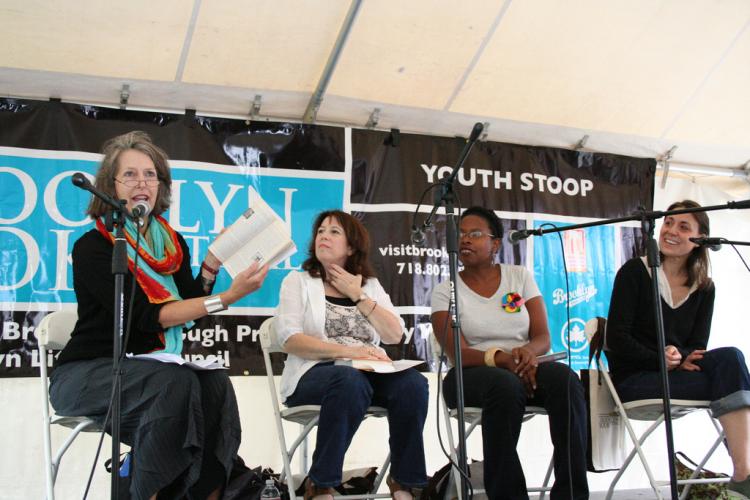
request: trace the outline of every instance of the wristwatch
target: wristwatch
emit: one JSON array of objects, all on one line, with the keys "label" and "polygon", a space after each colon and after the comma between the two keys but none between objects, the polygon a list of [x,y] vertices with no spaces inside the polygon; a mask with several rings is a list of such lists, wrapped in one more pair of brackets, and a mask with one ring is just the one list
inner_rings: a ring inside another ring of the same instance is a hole
[{"label": "wristwatch", "polygon": [[362,301],[367,299],[369,298],[363,291],[356,301],[354,301],[354,304],[357,305]]},{"label": "wristwatch", "polygon": [[225,310],[226,308],[222,302],[220,295],[214,295],[209,297],[204,300],[204,305],[208,313],[211,314],[219,312]]}]

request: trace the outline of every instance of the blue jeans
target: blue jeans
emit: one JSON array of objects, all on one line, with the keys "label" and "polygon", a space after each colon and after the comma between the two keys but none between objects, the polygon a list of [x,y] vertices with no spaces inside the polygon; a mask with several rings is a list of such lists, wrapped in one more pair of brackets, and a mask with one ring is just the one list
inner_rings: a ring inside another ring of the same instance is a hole
[{"label": "blue jeans", "polygon": [[[668,374],[670,397],[676,399],[709,400],[712,414],[716,418],[739,409],[750,407],[750,377],[743,353],[739,349],[732,347],[723,347],[707,351],[702,359],[696,362],[702,371],[671,370]],[[617,392],[623,402],[662,397],[660,372],[656,371],[634,373],[616,385]]]},{"label": "blue jeans", "polygon": [[364,372],[348,366],[337,366],[330,362],[316,365],[304,374],[292,395],[287,398],[286,403],[290,407],[310,404],[321,405],[321,411],[314,454],[309,476],[316,485],[322,487],[332,487],[340,484],[345,453],[369,406],[381,406],[388,410],[391,458],[391,476],[404,487],[421,487],[427,483],[424,450],[422,433],[427,413],[428,395],[428,385],[425,377],[413,369],[390,374]]},{"label": "blue jeans", "polygon": [[[482,407],[482,433],[484,456],[484,478],[488,499],[528,499],[527,487],[520,460],[516,450],[526,405],[544,407],[548,414],[551,440],[554,447],[554,462],[555,482],[551,491],[551,499],[588,499],[588,489],[586,469],[587,423],[586,407],[582,384],[575,373],[562,363],[549,362],[539,364],[536,376],[537,388],[532,398],[528,397],[520,378],[506,369],[483,366],[464,368],[463,373],[465,406]],[[455,373],[452,368],[447,375],[443,384],[447,404],[454,409],[456,400]]]}]

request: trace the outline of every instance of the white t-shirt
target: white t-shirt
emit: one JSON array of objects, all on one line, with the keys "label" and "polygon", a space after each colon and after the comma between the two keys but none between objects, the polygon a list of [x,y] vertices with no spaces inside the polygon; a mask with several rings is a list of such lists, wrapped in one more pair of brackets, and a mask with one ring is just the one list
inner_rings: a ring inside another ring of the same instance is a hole
[{"label": "white t-shirt", "polygon": [[[524,303],[518,308],[508,301],[507,294],[518,294],[525,302],[541,294],[531,274],[525,267],[512,265],[499,264],[501,271],[501,282],[496,292],[489,298],[481,296],[469,288],[459,276],[457,282],[460,319],[463,336],[470,347],[480,350],[496,347],[508,351],[527,343],[529,339],[529,315]],[[433,312],[448,311],[450,290],[448,281],[444,281],[433,289],[431,304]]]}]

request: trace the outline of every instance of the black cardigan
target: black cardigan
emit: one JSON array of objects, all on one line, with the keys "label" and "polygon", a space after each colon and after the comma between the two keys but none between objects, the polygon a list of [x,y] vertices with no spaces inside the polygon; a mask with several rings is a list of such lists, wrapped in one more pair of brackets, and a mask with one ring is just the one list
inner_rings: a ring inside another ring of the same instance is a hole
[{"label": "black cardigan", "polygon": [[[111,261],[114,245],[96,229],[92,229],[76,241],[73,248],[73,282],[78,304],[78,319],[70,340],[59,356],[58,365],[75,360],[112,357],[114,313],[114,278],[111,272]],[[133,305],[133,324],[126,352],[140,354],[164,347],[158,336],[164,329],[158,321],[160,309],[164,304],[151,304],[137,282]],[[199,274],[194,279],[190,265],[190,253],[184,238],[177,234],[183,253],[183,259],[177,272],[172,275],[182,299],[204,296]],[[126,328],[132,283],[132,274],[128,271],[124,280],[124,328]]]},{"label": "black cardigan", "polygon": [[[657,353],[657,335],[652,302],[652,282],[648,271],[641,258],[634,258],[625,263],[618,272],[615,279],[607,323],[606,338],[606,352],[613,380],[616,384],[635,372],[659,370],[659,357],[664,353]],[[707,287],[693,291],[684,303],[673,310],[661,297],[666,345],[675,345],[684,358],[694,350],[706,348],[709,337],[715,296],[715,288],[712,283]]]}]

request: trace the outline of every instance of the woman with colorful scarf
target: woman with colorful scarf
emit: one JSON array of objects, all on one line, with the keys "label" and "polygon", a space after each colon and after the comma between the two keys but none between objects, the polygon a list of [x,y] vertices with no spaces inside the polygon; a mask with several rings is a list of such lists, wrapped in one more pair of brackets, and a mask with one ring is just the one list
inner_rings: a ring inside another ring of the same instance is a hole
[{"label": "woman with colorful scarf", "polygon": [[[460,339],[465,406],[482,407],[482,432],[484,459],[484,482],[489,499],[528,499],[528,494],[523,469],[516,449],[526,406],[544,407],[548,415],[550,435],[554,450],[555,481],[551,493],[551,499],[588,499],[588,488],[586,470],[586,414],[583,388],[576,374],[566,364],[555,362],[538,363],[537,357],[548,353],[551,343],[544,300],[532,275],[525,267],[496,263],[504,230],[495,212],[482,207],[471,207],[461,215],[459,257],[464,267],[457,280],[461,335]],[[432,291],[432,329],[450,358],[454,359],[453,331],[449,319],[449,281],[443,281]],[[451,368],[443,382],[445,400],[450,407],[456,407],[455,368]]]},{"label": "woman with colorful scarf", "polygon": [[[142,203],[151,208],[140,227],[128,219],[125,224],[129,272],[125,278],[124,331],[128,333],[124,352],[136,354],[153,353],[181,354],[183,329],[191,326],[196,319],[225,308],[260,287],[268,270],[254,265],[238,275],[224,292],[210,297],[220,263],[209,251],[197,277],[193,278],[188,247],[182,236],[171,228],[162,215],[170,205],[171,177],[166,154],[144,133],[135,131],[113,138],[104,145],[102,162],[95,179],[97,189],[126,202],[129,210]],[[130,494],[137,499],[166,498],[219,499],[240,444],[241,429],[235,394],[225,370],[196,371],[180,365],[125,357],[122,362],[121,441],[133,448]],[[93,416],[105,420],[112,387],[112,367],[114,308],[114,280],[111,270],[114,237],[104,223],[111,214],[110,207],[97,198],[93,198],[86,212],[95,220],[95,228],[83,235],[74,245],[72,254],[74,287],[78,303],[78,321],[51,377],[50,397],[57,414]],[[137,261],[134,291],[132,275]]]}]

